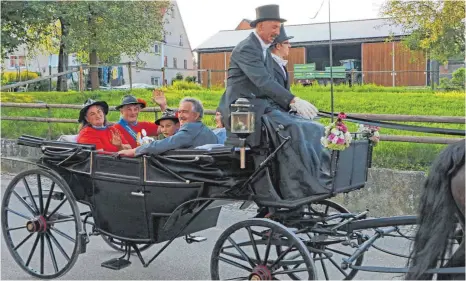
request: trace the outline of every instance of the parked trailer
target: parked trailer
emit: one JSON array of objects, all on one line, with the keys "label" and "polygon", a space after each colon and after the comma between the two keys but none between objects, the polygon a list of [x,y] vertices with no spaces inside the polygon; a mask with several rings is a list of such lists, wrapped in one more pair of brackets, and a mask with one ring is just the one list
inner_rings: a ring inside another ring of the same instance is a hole
[{"label": "parked trailer", "polygon": [[294,77],[295,83],[304,85],[305,86],[311,85],[315,83],[326,85],[331,82],[331,76],[333,76],[333,80],[335,84],[347,83],[351,85],[355,83],[361,84],[362,82],[361,65],[359,60],[353,59],[349,59],[345,60],[340,60],[341,66],[326,67],[323,71],[316,70],[316,63],[302,64],[294,64]]}]

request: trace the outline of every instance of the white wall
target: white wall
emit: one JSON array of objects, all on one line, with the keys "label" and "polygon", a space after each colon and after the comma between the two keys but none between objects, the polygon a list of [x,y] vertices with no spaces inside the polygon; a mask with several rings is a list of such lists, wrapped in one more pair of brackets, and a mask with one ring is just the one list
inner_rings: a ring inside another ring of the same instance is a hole
[{"label": "white wall", "polygon": [[[155,46],[156,42],[149,48],[148,52],[139,54],[138,58],[147,64],[143,67],[150,68],[161,69],[164,65],[164,59],[167,58],[167,62],[165,78],[169,85],[179,71],[184,77],[197,75],[195,71],[186,71],[184,63],[186,59],[186,69],[194,69],[193,62],[193,54],[191,48],[176,1],[172,1],[173,7],[172,11],[168,10],[164,19],[169,22],[164,25],[165,38],[165,42],[158,42],[159,46],[159,53],[155,54]],[[158,79],[160,87],[162,84],[162,71],[138,70],[132,69],[132,79],[133,83],[141,83],[152,84],[152,77]],[[129,83],[128,69],[124,69],[125,83]],[[128,57],[123,57],[121,62],[126,62],[130,60]],[[176,68],[173,60],[176,59]]]}]

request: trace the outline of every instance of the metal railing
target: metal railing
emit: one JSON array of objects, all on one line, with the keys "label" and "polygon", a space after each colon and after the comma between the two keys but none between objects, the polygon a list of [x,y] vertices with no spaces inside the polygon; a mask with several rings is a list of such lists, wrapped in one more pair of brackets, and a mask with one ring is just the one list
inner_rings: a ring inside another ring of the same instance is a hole
[{"label": "metal railing", "polygon": [[[48,117],[7,116],[2,116],[1,121],[11,121],[44,122],[48,123],[48,138],[50,139],[52,135],[51,123],[67,123],[78,124],[77,118],[75,119],[52,118],[52,109],[76,109],[77,111],[81,109],[83,105],[63,104],[31,103],[0,103],[0,107],[15,108],[21,108],[25,109],[29,108],[46,109]],[[466,117],[454,116],[433,116],[411,115],[374,114],[360,113],[346,113],[353,117],[368,119],[376,121],[410,122],[442,123],[449,124],[465,124],[466,120]],[[463,138],[450,138],[438,137],[416,136],[391,135],[381,135],[381,141],[404,142],[441,144],[449,144],[460,140]],[[155,118],[158,118],[158,113],[161,112],[160,107],[147,107],[141,110],[141,112],[155,112]],[[214,110],[207,109],[203,112],[207,115],[215,115],[216,111]],[[109,111],[117,111],[114,106],[109,106]]]}]

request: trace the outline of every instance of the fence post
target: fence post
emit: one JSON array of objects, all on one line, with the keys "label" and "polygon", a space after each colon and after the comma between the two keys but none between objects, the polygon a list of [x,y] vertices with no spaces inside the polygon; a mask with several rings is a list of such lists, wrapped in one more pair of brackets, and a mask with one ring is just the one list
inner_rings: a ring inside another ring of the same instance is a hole
[{"label": "fence post", "polygon": [[83,91],[84,86],[83,85],[83,79],[84,81],[83,74],[83,69],[81,64],[79,67],[79,91]]},{"label": "fence post", "polygon": [[128,65],[129,81],[130,86],[130,90],[132,90],[132,71],[131,62],[129,62]]},{"label": "fence post", "polygon": [[[48,140],[51,140],[52,133],[51,122],[49,121],[47,122],[48,126]],[[51,118],[51,109],[47,104],[45,105],[47,109],[47,117],[50,118]]]},{"label": "fence post", "polygon": [[[52,87],[52,78],[50,78],[49,81],[49,91],[51,91]],[[49,65],[49,75],[52,75],[52,67],[53,66]]]},{"label": "fence post", "polygon": [[[165,67],[162,67],[162,86],[166,86],[165,83],[166,72]],[[157,113],[156,116],[157,118]]]},{"label": "fence post", "polygon": [[211,87],[211,69],[209,69],[207,70],[208,74],[207,72],[208,76],[207,87],[209,90]]}]

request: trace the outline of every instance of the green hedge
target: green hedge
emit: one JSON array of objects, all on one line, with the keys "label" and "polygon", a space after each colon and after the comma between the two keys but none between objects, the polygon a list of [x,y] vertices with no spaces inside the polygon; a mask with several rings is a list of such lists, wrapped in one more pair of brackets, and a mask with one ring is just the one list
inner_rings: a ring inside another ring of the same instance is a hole
[{"label": "green hedge", "polygon": [[[343,85],[335,86],[334,101],[335,111],[359,113],[424,115],[449,116],[465,116],[465,94],[461,92],[432,92],[428,89],[387,88],[369,85],[349,88]],[[386,142],[381,142],[374,150],[374,166],[403,169],[426,170],[434,158],[445,145]],[[107,101],[111,105],[119,105],[122,96],[128,91],[116,91],[72,92],[41,92],[19,93],[2,93],[1,102],[17,102],[28,103],[41,102],[63,104],[81,104],[88,98]],[[225,89],[209,90],[184,81],[179,81],[180,83],[164,89],[170,107],[177,107],[179,100],[186,96],[199,98],[203,102],[205,109],[215,109]],[[4,120],[1,125],[1,137],[6,138],[16,138],[23,134],[28,134],[45,137],[48,131],[48,123],[9,121]],[[316,105],[321,110],[330,111],[330,98],[329,87],[320,86],[312,87],[292,86],[292,92]],[[43,109],[32,109],[2,108],[2,116],[24,116],[47,117],[47,111]],[[77,134],[77,125],[71,124],[61,124],[53,123],[52,129],[54,139],[62,134]],[[76,119],[79,111],[67,109],[53,109],[50,117]],[[382,128],[380,133],[388,135],[444,136],[405,131],[400,131]],[[465,129],[464,124],[407,123],[406,124],[444,128]],[[151,99],[151,91],[142,89],[135,89],[131,93],[146,100],[149,106],[153,106]],[[154,120],[154,113],[141,113],[141,120]],[[117,121],[119,117],[119,112],[111,112],[107,118],[111,121]],[[203,121],[209,126],[214,126],[213,116],[207,115]],[[355,131],[355,124],[348,123],[350,130]],[[324,118],[320,120],[326,126],[330,120]]]}]

